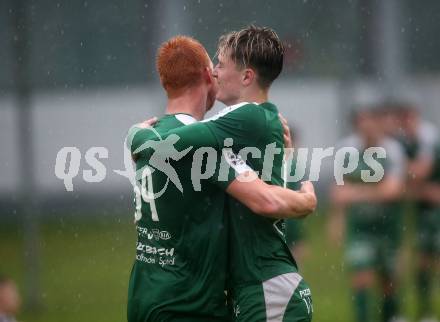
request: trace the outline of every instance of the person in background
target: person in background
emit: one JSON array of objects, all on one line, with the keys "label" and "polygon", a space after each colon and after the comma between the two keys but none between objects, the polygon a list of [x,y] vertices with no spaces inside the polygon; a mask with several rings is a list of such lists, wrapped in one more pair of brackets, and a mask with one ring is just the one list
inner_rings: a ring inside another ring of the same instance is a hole
[{"label": "person in background", "polygon": [[397,115],[397,124],[399,124],[399,130],[397,133],[397,138],[401,143],[408,158],[407,170],[408,174],[409,184],[416,184],[423,181],[430,176],[433,163],[434,150],[439,137],[437,128],[429,122],[421,119],[419,111],[412,105],[402,103],[396,107]]},{"label": "person in background", "polygon": [[5,276],[0,276],[0,322],[16,322],[15,316],[18,314],[21,305],[21,301],[16,285],[13,280]]},{"label": "person in background", "polygon": [[420,322],[439,322],[438,318],[433,310],[433,304],[432,291],[433,281],[437,281],[439,277],[439,273],[438,268],[440,252],[440,143],[434,149],[432,168],[429,177],[415,188],[411,190],[411,194],[417,198],[419,204],[416,225],[418,262],[417,269],[418,309],[417,314]]},{"label": "person in background", "polygon": [[440,253],[440,214],[437,200],[440,192],[437,188],[440,182],[439,165],[439,138],[438,131],[434,125],[422,119],[418,110],[412,105],[406,103],[394,104],[396,123],[400,125],[396,137],[401,144],[408,160],[407,169],[407,192],[406,196],[409,200],[414,202],[414,207],[416,234],[416,281],[418,306],[417,315],[419,321],[428,322],[434,322],[438,321],[432,309],[432,283],[434,271],[433,266]]},{"label": "person in background", "polygon": [[[332,239],[337,241],[345,235],[345,258],[350,274],[356,318],[357,322],[379,321],[388,322],[402,321],[399,317],[397,294],[398,277],[396,273],[398,253],[400,247],[402,227],[401,222],[402,213],[400,199],[403,191],[405,164],[403,151],[398,143],[385,135],[380,120],[381,115],[369,107],[354,114],[354,133],[342,141],[340,146],[356,148],[359,153],[359,161],[356,169],[344,177],[344,185],[334,185],[331,189],[330,197],[333,209],[329,217],[329,232]],[[372,171],[369,165],[372,161],[381,163],[384,170],[384,177],[378,182],[363,182],[362,177],[362,170]],[[372,314],[372,291],[376,284],[376,279],[379,283],[382,297],[381,319]],[[376,158],[368,160],[364,155],[365,150],[371,147],[383,147],[386,152],[386,158]]]}]

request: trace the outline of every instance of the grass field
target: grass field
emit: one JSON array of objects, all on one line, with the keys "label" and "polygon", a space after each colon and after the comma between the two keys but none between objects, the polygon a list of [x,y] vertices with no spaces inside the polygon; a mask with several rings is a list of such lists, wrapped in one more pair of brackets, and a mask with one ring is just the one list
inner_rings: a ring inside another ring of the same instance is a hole
[{"label": "grass field", "polygon": [[[41,287],[43,307],[39,312],[24,311],[19,317],[20,322],[120,322],[125,320],[127,284],[134,254],[135,232],[131,216],[96,219],[66,219],[46,220],[40,223],[41,239],[40,245],[41,265]],[[308,255],[304,258],[301,272],[312,287],[314,306],[314,322],[352,322],[351,301],[347,275],[342,260],[342,250],[329,246],[325,234],[325,217],[316,215],[307,219],[306,226],[308,241]],[[21,291],[24,292],[24,273],[23,234],[19,224],[0,224],[0,273],[6,273],[16,280]],[[404,278],[401,294],[403,311],[407,317],[413,317],[415,310],[415,291],[411,275],[413,261],[408,240],[404,249],[405,257],[403,266]],[[440,313],[440,294],[437,286],[436,291],[436,301],[437,313]]]}]

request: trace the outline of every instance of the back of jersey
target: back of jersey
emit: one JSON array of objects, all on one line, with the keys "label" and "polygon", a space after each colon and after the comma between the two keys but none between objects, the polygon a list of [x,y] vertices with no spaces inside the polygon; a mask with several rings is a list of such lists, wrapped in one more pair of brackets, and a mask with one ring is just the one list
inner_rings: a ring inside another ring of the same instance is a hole
[{"label": "back of jersey", "polygon": [[225,284],[227,238],[223,212],[225,199],[223,191],[210,183],[204,181],[200,191],[194,191],[191,179],[192,154],[177,150],[166,159],[155,156],[155,142],[162,140],[160,136],[169,130],[183,125],[191,116],[180,114],[163,116],[153,129],[140,129],[134,134],[131,147],[133,152],[140,147],[142,151],[137,154],[136,169],[139,174],[135,188],[137,241],[135,262],[131,273],[128,300],[128,321],[224,321],[227,317],[224,292]]}]

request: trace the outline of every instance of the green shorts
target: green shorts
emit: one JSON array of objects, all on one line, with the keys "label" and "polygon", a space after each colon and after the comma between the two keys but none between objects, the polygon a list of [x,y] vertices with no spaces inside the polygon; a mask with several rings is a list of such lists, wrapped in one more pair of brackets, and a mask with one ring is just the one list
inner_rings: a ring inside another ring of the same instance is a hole
[{"label": "green shorts", "polygon": [[400,242],[397,240],[388,236],[383,236],[372,233],[364,233],[351,238],[347,242],[345,253],[345,259],[348,265],[348,268],[353,271],[359,271],[369,269],[373,269],[385,274],[393,274],[397,266],[398,253],[400,246]]},{"label": "green shorts", "polygon": [[270,279],[260,284],[245,286],[232,291],[232,311],[233,316],[232,321],[241,322],[310,322],[312,319],[313,308],[310,288],[298,273],[286,273]]},{"label": "green shorts", "polygon": [[417,212],[416,225],[416,230],[417,250],[425,254],[435,255],[440,254],[440,208],[428,208],[426,209],[421,209]]},{"label": "green shorts", "polygon": [[402,212],[400,207],[382,207],[379,205],[361,205],[353,208],[347,219],[347,237],[345,251],[345,258],[348,268],[352,271],[368,270],[372,269],[382,274],[386,275],[393,274],[397,266],[398,256],[401,244],[403,228],[402,221]]}]

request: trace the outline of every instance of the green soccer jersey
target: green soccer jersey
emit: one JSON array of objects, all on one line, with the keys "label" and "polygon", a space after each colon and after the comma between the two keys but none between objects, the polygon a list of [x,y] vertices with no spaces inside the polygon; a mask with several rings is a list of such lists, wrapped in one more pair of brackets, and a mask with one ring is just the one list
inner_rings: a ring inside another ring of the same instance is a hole
[{"label": "green soccer jersey", "polygon": [[[281,186],[283,185],[282,172],[282,164],[284,152],[283,132],[276,106],[270,103],[257,104],[241,103],[226,108],[213,117],[204,121],[172,131],[181,138],[176,144],[178,151],[188,146],[199,147],[211,147],[218,151],[232,144],[233,152],[240,155],[260,177],[264,181]],[[236,200],[228,197],[229,227],[229,264],[230,284],[233,289],[246,285],[259,283],[278,275],[297,271],[297,266],[290,252],[285,240],[283,220],[276,220],[260,216],[256,214]]]},{"label": "green soccer jersey", "polygon": [[[136,200],[136,226],[137,232],[136,259],[132,269],[129,285],[128,302],[128,322],[163,321],[228,321],[224,289],[227,266],[227,226],[224,215],[225,195],[222,189],[208,181],[203,181],[200,191],[194,191],[191,179],[192,155],[174,155],[167,164],[176,172],[179,183],[165,172],[152,168],[153,150],[150,146],[137,154],[136,169],[142,175],[137,177],[135,190]],[[163,116],[155,126],[155,130],[134,128],[130,130],[128,140],[132,139],[131,148],[132,152],[148,142],[152,142],[165,132],[194,121],[189,115],[178,114]]]}]

